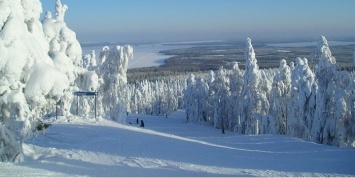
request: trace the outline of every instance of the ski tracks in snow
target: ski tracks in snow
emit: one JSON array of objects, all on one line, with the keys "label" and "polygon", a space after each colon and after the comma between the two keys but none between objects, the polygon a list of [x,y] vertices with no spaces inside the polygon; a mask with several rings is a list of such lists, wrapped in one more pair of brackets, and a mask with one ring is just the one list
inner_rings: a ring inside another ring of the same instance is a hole
[{"label": "ski tracks in snow", "polygon": [[[168,118],[153,116],[144,116],[132,115],[130,119],[143,118],[147,127],[141,129],[138,124],[126,125],[102,119],[99,123],[84,123],[80,121],[68,123],[60,122],[54,123],[49,130],[49,136],[39,136],[27,145],[33,146],[35,152],[28,152],[27,157],[34,155],[31,162],[24,163],[24,169],[35,168],[44,168],[34,176],[60,175],[91,176],[150,176],[154,177],[163,176],[251,176],[335,176],[354,175],[351,167],[350,170],[351,156],[355,153],[348,149],[341,149],[310,143],[287,137],[269,136],[239,136],[229,132],[222,136],[219,130],[200,125],[187,124],[176,116]],[[350,155],[344,160],[340,155]],[[339,167],[330,171],[328,167]],[[9,172],[16,169],[12,167]]]},{"label": "ski tracks in snow", "polygon": [[[127,135],[122,136],[121,133],[114,133],[113,131],[112,135],[99,135],[90,139],[90,140],[83,143],[78,143],[79,147],[75,149],[67,150],[62,150],[65,154],[68,159],[71,159],[90,163],[103,165],[108,166],[126,167],[148,169],[158,169],[172,166],[163,161],[157,158],[150,158],[149,154],[144,150],[149,150],[149,144],[142,142],[137,138],[127,139],[128,138],[123,139],[122,137],[127,137]],[[151,176],[154,176],[154,173],[152,172]]]}]

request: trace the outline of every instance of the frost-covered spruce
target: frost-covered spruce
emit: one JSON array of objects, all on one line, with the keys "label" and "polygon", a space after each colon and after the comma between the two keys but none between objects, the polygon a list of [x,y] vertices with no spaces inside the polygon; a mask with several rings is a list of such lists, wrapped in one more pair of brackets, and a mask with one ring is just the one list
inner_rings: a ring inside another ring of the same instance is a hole
[{"label": "frost-covered spruce", "polygon": [[315,119],[313,123],[313,127],[312,131],[313,140],[319,143],[332,144],[330,145],[336,144],[336,129],[334,113],[335,111],[335,100],[334,102],[336,87],[336,83],[335,78],[337,74],[337,68],[335,59],[332,55],[325,37],[321,36],[318,42],[317,52],[319,50],[319,60],[318,67],[316,71],[316,75],[317,79],[318,89],[316,97],[316,110]]},{"label": "frost-covered spruce", "polygon": [[317,85],[315,82],[315,76],[308,64],[308,60],[306,58],[302,58],[303,62],[304,63],[300,79],[298,84],[299,86],[299,103],[298,103],[301,109],[300,126],[301,130],[299,132],[298,137],[309,140],[311,139],[311,133],[312,123],[314,118],[316,105],[316,100]]},{"label": "frost-covered spruce", "polygon": [[264,133],[279,134],[286,134],[286,126],[287,118],[289,115],[289,108],[288,104],[290,100],[291,76],[290,67],[286,64],[286,60],[282,59],[279,66],[278,73],[274,78],[271,93],[269,97],[270,105],[269,113],[272,117],[267,118],[270,119],[263,122],[262,127]]},{"label": "frost-covered spruce", "polygon": [[92,50],[90,54],[86,54],[83,58],[83,67],[84,67],[89,70],[91,71],[96,69],[97,65],[96,60],[95,50]]},{"label": "frost-covered spruce", "polygon": [[355,90],[354,76],[351,76],[349,72],[345,71],[337,71],[336,81],[335,98],[334,97],[335,103],[335,126],[336,131],[334,144],[341,146],[350,146],[355,147],[355,126],[354,103],[355,99],[354,90]]},{"label": "frost-covered spruce", "polygon": [[238,128],[234,126],[236,126],[240,124],[239,108],[242,102],[241,101],[241,95],[243,84],[243,73],[239,68],[239,66],[237,62],[233,65],[233,68],[230,73],[229,75],[230,87],[231,95],[229,103],[230,103],[229,108],[230,112],[229,121],[229,129],[234,131],[238,131],[233,129]]},{"label": "frost-covered spruce", "polygon": [[196,105],[195,99],[194,97],[196,79],[195,81],[195,75],[193,74],[191,74],[188,79],[187,82],[187,86],[184,92],[184,96],[186,111],[186,122],[193,120],[196,118],[197,109],[195,105]]},{"label": "frost-covered spruce", "polygon": [[229,116],[230,114],[228,105],[229,106],[230,105],[229,100],[231,94],[230,93],[229,82],[229,78],[227,78],[226,70],[222,66],[217,72],[212,86],[215,93],[214,104],[214,127],[224,130],[224,129],[228,129],[229,125]]},{"label": "frost-covered spruce", "polygon": [[[55,9],[55,17],[53,20],[51,12],[48,11],[42,21],[43,25],[43,29],[46,39],[49,44],[49,49],[48,53],[52,59],[55,68],[66,75],[69,82],[70,86],[65,92],[65,96],[61,98],[62,108],[61,106],[60,111],[63,115],[67,116],[77,112],[77,105],[71,103],[76,102],[77,98],[72,97],[75,91],[90,91],[94,88],[97,88],[97,86],[86,86],[86,83],[90,85],[96,83],[96,84],[100,83],[93,73],[84,68],[82,68],[83,64],[82,55],[82,50],[79,42],[76,38],[75,32],[68,28],[64,20],[65,13],[68,9],[68,5],[62,4],[60,0],[56,0]],[[80,112],[85,115],[90,110],[90,106],[86,104],[88,99],[89,98],[80,98],[83,103],[83,111]],[[92,106],[94,101],[90,101]],[[86,90],[87,88],[91,88],[91,90]],[[89,81],[94,80],[96,81]]]},{"label": "frost-covered spruce", "polygon": [[338,70],[335,59],[332,55],[326,40],[324,36],[321,36],[318,45],[317,51],[319,51],[319,64],[316,73],[318,88],[316,96],[316,107],[315,118],[312,125],[312,139],[316,142],[332,145],[343,146],[354,146],[355,140],[354,142],[355,130],[354,123],[355,123],[353,111],[354,103],[354,87],[353,76],[346,72]]},{"label": "frost-covered spruce", "polygon": [[215,91],[212,89],[213,83],[215,79],[215,75],[214,71],[210,70],[206,78],[206,82],[209,87],[208,94],[207,102],[206,107],[208,107],[204,110],[206,110],[206,118],[207,122],[213,125],[213,121],[214,113],[213,104],[215,96]]},{"label": "frost-covered spruce", "polygon": [[302,59],[298,57],[295,60],[294,66],[291,75],[291,86],[289,108],[289,114],[287,122],[285,124],[286,127],[284,131],[285,133],[289,134],[295,132],[292,130],[300,130],[295,128],[294,127],[298,126],[298,122],[301,118],[300,114],[301,110],[299,103],[300,96],[299,91],[300,91],[299,86],[298,84],[302,74],[304,64]]},{"label": "frost-covered spruce", "polygon": [[76,38],[75,32],[68,28],[64,20],[64,14],[68,6],[61,4],[60,0],[56,0],[56,19],[52,19],[52,16],[50,12],[46,12],[46,17],[42,20],[43,26],[43,30],[45,34],[46,38],[50,45],[49,52],[48,52],[53,60],[56,68],[57,68],[67,75],[70,82],[73,83],[80,72],[77,68],[82,66],[82,50],[79,42]]},{"label": "frost-covered spruce", "polygon": [[[63,104],[62,111],[63,115],[68,115],[73,98],[73,91],[83,90],[90,91],[95,91],[100,84],[100,80],[95,72],[87,70],[81,67],[82,63],[81,48],[74,32],[67,27],[64,21],[65,10],[69,9],[58,0],[56,2],[56,19],[52,19],[51,13],[47,12],[41,24],[39,18],[42,11],[40,0],[36,0],[20,1],[22,0],[6,1],[0,0],[0,30],[0,34],[1,38],[0,43],[0,71],[2,80],[0,83],[0,101],[2,116],[0,120],[1,124],[0,131],[0,157],[2,161],[20,161],[22,157],[22,149],[21,144],[25,138],[31,137],[42,117],[53,112],[53,107],[57,102],[61,100]],[[20,125],[22,129],[16,130]],[[76,79],[81,75],[80,80]]]},{"label": "frost-covered spruce", "polygon": [[295,68],[292,72],[292,81],[291,100],[289,105],[290,109],[290,115],[287,123],[288,127],[287,131],[290,135],[309,140],[311,137],[311,130],[315,112],[315,97],[316,89],[315,76],[311,70],[308,65],[308,61],[306,58],[300,59],[302,58],[296,58],[296,64],[297,64]]},{"label": "frost-covered spruce", "polygon": [[262,92],[262,88],[263,88],[261,80],[261,75],[257,64],[257,60],[255,57],[255,53],[250,38],[248,38],[246,44],[245,59],[246,57],[246,67],[245,72],[243,77],[244,79],[244,83],[242,93],[243,99],[243,103],[240,109],[241,118],[241,122],[238,129],[240,133],[245,134],[259,134],[259,121],[263,115],[267,114],[269,106],[265,93]]},{"label": "frost-covered spruce", "polygon": [[64,4],[64,5],[62,4],[60,0],[56,0],[55,8],[56,12],[56,20],[59,21],[64,21],[64,18],[66,10],[68,10],[68,6]]},{"label": "frost-covered spruce", "polygon": [[196,98],[197,105],[196,107],[197,115],[195,119],[194,120],[199,123],[205,123],[207,120],[207,105],[209,104],[208,101],[208,93],[209,87],[202,77],[200,77],[196,79],[196,89],[194,97]]},{"label": "frost-covered spruce", "polygon": [[[50,47],[43,32],[42,25],[39,19],[40,14],[42,11],[40,0],[27,0],[29,1],[14,0],[10,1],[0,0],[0,60],[0,73],[2,79],[0,83],[0,101],[2,116],[0,120],[0,157],[1,161],[22,161],[22,142],[27,138],[34,134],[33,132],[40,121],[42,117],[41,113],[46,110],[46,105],[51,105],[60,99],[64,95],[63,91],[69,87],[69,82],[65,74],[56,68],[48,53]],[[20,130],[17,130],[20,126]]]},{"label": "frost-covered spruce", "polygon": [[129,99],[126,93],[127,76],[126,73],[127,73],[128,61],[133,58],[133,48],[128,45],[124,46],[117,46],[110,49],[106,46],[105,49],[100,55],[100,59],[105,59],[103,63],[99,67],[99,77],[103,79],[103,84],[99,90],[99,109],[99,113],[108,118],[120,122],[124,122],[126,115],[126,104]]},{"label": "frost-covered spruce", "polygon": [[168,116],[172,112],[178,109],[184,108],[183,103],[183,92],[186,87],[186,78],[184,77],[179,76],[175,77],[167,78],[163,80],[151,81],[144,80],[139,82],[133,83],[127,85],[127,98],[131,98],[127,104],[127,111],[131,113],[143,114],[154,115],[161,115]]}]

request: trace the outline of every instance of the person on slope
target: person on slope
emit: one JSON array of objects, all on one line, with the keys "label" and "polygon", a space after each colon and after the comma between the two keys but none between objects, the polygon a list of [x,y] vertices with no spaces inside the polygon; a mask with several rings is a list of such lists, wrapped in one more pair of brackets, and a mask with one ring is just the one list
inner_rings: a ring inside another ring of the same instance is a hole
[{"label": "person on slope", "polygon": [[140,127],[144,127],[144,123],[143,120],[140,120]]}]

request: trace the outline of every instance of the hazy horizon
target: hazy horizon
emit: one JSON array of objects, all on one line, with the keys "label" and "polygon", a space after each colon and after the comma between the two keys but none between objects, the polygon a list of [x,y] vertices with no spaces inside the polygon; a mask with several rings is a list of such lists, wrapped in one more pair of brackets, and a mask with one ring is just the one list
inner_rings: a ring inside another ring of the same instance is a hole
[{"label": "hazy horizon", "polygon": [[[247,37],[257,40],[285,40],[316,39],[322,34],[329,39],[337,39],[349,37],[355,37],[355,23],[353,23],[355,1],[349,0],[336,1],[332,0],[313,1],[303,0],[290,0],[286,1],[276,0],[165,0],[131,0],[127,1],[119,0],[103,0],[97,1],[77,0],[73,1],[62,0],[62,4],[67,4],[69,8],[66,13],[65,20],[69,28],[76,32],[78,40],[83,43],[98,42],[124,42],[131,43],[196,41],[215,40],[241,40]],[[43,10],[42,19],[45,11],[50,11],[54,14],[55,0],[41,0]]]}]

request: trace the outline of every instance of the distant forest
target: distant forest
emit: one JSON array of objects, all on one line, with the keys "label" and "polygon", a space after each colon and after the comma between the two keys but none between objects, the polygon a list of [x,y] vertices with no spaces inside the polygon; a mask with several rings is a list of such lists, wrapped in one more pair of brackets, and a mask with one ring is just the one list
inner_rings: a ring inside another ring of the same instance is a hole
[{"label": "distant forest", "polygon": [[[216,71],[222,66],[227,69],[231,69],[234,63],[238,62],[241,69],[245,69],[245,55],[244,57],[245,48],[244,44],[212,44],[208,46],[200,46],[182,49],[173,49],[159,52],[168,55],[174,55],[166,59],[165,64],[160,66],[129,69],[127,75],[129,83],[145,80],[153,81],[165,78],[171,76],[205,73],[211,70]],[[256,44],[254,46],[256,53],[256,57],[260,69],[277,68],[279,67],[279,61],[284,58],[288,64],[295,61],[296,57],[306,57],[309,61],[310,68],[312,67],[320,61],[314,60],[313,55],[315,46],[303,47],[275,47],[264,44]],[[355,45],[344,45],[342,46],[329,46],[332,52],[337,61],[337,64],[344,70],[353,70],[354,65],[353,58],[353,54]]]}]

